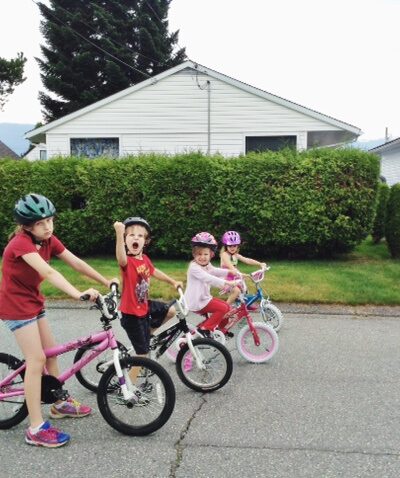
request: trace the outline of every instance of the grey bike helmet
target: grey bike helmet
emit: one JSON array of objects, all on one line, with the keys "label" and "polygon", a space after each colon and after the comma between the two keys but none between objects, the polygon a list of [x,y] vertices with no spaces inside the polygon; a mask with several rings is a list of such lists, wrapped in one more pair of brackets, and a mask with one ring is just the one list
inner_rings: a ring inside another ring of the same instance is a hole
[{"label": "grey bike helmet", "polygon": [[151,228],[148,222],[144,219],[140,217],[129,217],[123,221],[123,223],[125,226],[126,227],[137,224],[143,226],[147,231],[150,236],[151,232]]},{"label": "grey bike helmet", "polygon": [[56,212],[56,210],[52,202],[44,196],[34,193],[30,193],[19,199],[15,204],[14,211],[14,215],[16,222],[22,225],[29,225],[37,221],[54,216]]}]

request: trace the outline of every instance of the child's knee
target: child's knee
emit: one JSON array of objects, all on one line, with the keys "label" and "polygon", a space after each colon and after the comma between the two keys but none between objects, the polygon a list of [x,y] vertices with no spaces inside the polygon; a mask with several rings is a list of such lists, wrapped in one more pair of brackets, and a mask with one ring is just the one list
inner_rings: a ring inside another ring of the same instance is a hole
[{"label": "child's knee", "polygon": [[46,363],[46,357],[44,353],[44,352],[40,353],[37,353],[33,354],[26,358],[26,362],[27,368],[38,370],[42,371]]},{"label": "child's knee", "polygon": [[172,318],[176,315],[176,309],[172,304],[168,310],[166,317],[166,320],[170,320]]}]

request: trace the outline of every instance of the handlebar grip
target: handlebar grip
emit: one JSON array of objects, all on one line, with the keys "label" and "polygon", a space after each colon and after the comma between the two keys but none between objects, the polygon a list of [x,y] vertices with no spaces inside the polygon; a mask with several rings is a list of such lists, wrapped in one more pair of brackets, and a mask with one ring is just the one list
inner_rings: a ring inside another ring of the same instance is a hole
[{"label": "handlebar grip", "polygon": [[110,290],[114,292],[118,292],[118,288],[119,284],[116,282],[112,282],[110,285]]},{"label": "handlebar grip", "polygon": [[82,294],[84,295],[80,296],[80,300],[83,301],[88,301],[90,299],[90,295],[88,294]]}]

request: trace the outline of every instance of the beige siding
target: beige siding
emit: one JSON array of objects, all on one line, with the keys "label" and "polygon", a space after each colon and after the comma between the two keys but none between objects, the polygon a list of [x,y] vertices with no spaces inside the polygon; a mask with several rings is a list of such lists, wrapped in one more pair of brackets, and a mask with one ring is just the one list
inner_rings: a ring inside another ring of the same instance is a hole
[{"label": "beige siding", "polygon": [[48,153],[49,157],[55,154],[69,155],[69,141],[71,137],[93,137],[116,136],[120,138],[120,155],[152,151],[174,154],[181,151],[200,150],[206,152],[208,147],[208,92],[206,88],[206,80],[210,81],[211,153],[218,152],[225,155],[236,155],[244,152],[245,136],[266,135],[297,135],[299,148],[307,147],[307,131],[333,130],[332,126],[306,115],[270,101],[214,78],[201,74],[197,76],[194,70],[187,69],[167,77],[153,84],[131,93],[50,130],[47,134]]}]

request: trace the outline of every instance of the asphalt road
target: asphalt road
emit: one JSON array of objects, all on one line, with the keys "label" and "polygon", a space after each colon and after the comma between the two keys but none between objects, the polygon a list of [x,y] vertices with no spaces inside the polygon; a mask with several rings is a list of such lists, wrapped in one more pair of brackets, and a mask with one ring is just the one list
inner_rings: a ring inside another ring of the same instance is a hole
[{"label": "asphalt road", "polygon": [[[268,364],[255,365],[245,362],[236,351],[234,338],[229,343],[234,362],[234,371],[230,382],[222,389],[212,394],[198,394],[185,387],[177,377],[173,364],[163,361],[174,380],[178,399],[173,415],[164,427],[152,435],[139,438],[123,436],[108,426],[97,410],[95,396],[86,390],[73,377],[66,387],[76,398],[96,408],[92,416],[80,419],[66,419],[56,424],[72,435],[71,443],[66,447],[51,450],[27,446],[22,439],[27,421],[10,430],[0,432],[0,478],[30,477],[67,478],[142,476],[148,478],[262,477],[297,478],[359,477],[398,478],[400,474],[400,317],[379,314],[375,309],[372,315],[358,315],[357,311],[340,311],[333,308],[320,313],[316,305],[309,313],[286,312],[284,325],[280,333],[280,350]],[[48,309],[48,315],[57,339],[63,341],[85,334],[98,328],[97,313],[83,309]],[[0,350],[18,354],[11,335],[4,326],[0,330]],[[116,334],[124,341],[124,332],[117,323]],[[71,363],[72,353],[62,358],[61,364]]]}]

